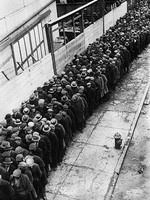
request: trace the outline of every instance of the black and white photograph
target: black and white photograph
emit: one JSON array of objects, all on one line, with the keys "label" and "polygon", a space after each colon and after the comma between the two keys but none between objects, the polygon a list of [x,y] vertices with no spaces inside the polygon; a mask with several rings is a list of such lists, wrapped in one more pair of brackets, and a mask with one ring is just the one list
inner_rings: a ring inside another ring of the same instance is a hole
[{"label": "black and white photograph", "polygon": [[150,0],[0,0],[0,200],[150,200]]}]

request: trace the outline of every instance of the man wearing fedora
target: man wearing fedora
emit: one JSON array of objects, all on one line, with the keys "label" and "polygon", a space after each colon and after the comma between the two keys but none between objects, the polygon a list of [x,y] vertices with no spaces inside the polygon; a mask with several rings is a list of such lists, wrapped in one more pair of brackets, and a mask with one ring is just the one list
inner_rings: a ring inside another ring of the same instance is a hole
[{"label": "man wearing fedora", "polygon": [[5,157],[4,162],[3,160],[2,166],[6,171],[6,176],[5,177],[8,182],[10,179],[10,177],[13,172],[16,168],[13,164],[11,157]]},{"label": "man wearing fedora", "polygon": [[47,143],[45,143],[45,142],[41,136],[40,136],[39,132],[33,132],[32,139],[32,141],[36,143],[36,146],[42,150],[43,154],[43,160],[45,164],[45,167],[48,173],[49,156],[47,153],[48,153]]}]

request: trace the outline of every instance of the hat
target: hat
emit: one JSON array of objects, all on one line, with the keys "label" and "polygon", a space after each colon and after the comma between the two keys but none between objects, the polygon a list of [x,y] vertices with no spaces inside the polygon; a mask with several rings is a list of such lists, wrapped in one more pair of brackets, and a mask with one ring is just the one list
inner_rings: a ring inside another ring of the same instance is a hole
[{"label": "hat", "polygon": [[71,87],[74,87],[72,88],[77,87],[77,85],[76,81],[72,81],[71,83]]},{"label": "hat", "polygon": [[56,118],[52,118],[50,122],[51,122],[51,124],[55,125],[53,126],[57,125],[58,122]]},{"label": "hat", "polygon": [[17,108],[15,108],[13,109],[12,110],[13,113],[18,113],[19,111],[19,109]]},{"label": "hat", "polygon": [[71,89],[71,85],[68,84],[64,87],[67,89]]},{"label": "hat", "polygon": [[91,73],[92,71],[91,67],[90,69],[87,70],[87,73]]},{"label": "hat", "polygon": [[31,109],[34,109],[35,107],[34,103],[33,105],[32,103],[30,106]]},{"label": "hat", "polygon": [[62,87],[60,86],[58,87],[57,88],[57,92],[61,92],[62,91]]},{"label": "hat", "polygon": [[18,154],[17,156],[16,154],[16,161],[19,162],[23,161],[23,155],[22,154]]},{"label": "hat", "polygon": [[57,79],[57,75],[53,75],[52,77],[52,81],[54,79]]},{"label": "hat", "polygon": [[34,118],[33,120],[36,122],[40,121],[42,119],[42,115],[38,113],[37,113]]},{"label": "hat", "polygon": [[53,109],[49,108],[48,108],[47,112],[50,113],[50,112],[53,113]]},{"label": "hat", "polygon": [[21,146],[17,146],[19,147],[16,147],[15,152],[17,154],[21,154],[23,150]]},{"label": "hat", "polygon": [[42,87],[37,87],[37,90],[38,92],[42,90]]},{"label": "hat", "polygon": [[84,91],[85,87],[84,89],[84,86],[81,86],[78,88]]},{"label": "hat", "polygon": [[2,162],[5,164],[11,164],[12,162],[11,157],[5,157],[5,160]]},{"label": "hat", "polygon": [[67,110],[68,109],[68,105],[64,104],[63,107],[64,110]]},{"label": "hat", "polygon": [[58,121],[62,119],[62,114],[61,113],[57,113],[55,116],[55,117]]},{"label": "hat", "polygon": [[29,128],[33,128],[34,126],[34,122],[28,122],[28,126]]},{"label": "hat", "polygon": [[8,126],[7,125],[7,121],[5,120],[4,120],[0,122],[0,126],[1,125],[4,127]]},{"label": "hat", "polygon": [[55,125],[51,124],[50,125],[50,130],[53,131],[55,130]]},{"label": "hat", "polygon": [[42,105],[40,104],[44,105],[45,101],[44,99],[39,99],[38,101],[38,105]]},{"label": "hat", "polygon": [[62,89],[61,93],[62,95],[66,95],[67,93],[68,92],[64,89]]},{"label": "hat", "polygon": [[11,157],[11,151],[5,151],[2,153],[2,157]]},{"label": "hat", "polygon": [[19,127],[13,127],[12,132],[12,133],[16,133],[18,136],[19,132],[19,129],[20,131]]},{"label": "hat", "polygon": [[30,111],[29,108],[25,107],[23,110],[23,114],[27,114],[28,115]]},{"label": "hat", "polygon": [[29,146],[29,150],[32,151],[32,150],[36,150],[36,143],[31,143]]},{"label": "hat", "polygon": [[91,86],[91,82],[89,82],[85,85],[90,86]]},{"label": "hat", "polygon": [[[41,120],[41,122],[46,122],[47,120],[47,118],[43,117]],[[51,109],[50,108],[50,110],[51,110]]]},{"label": "hat", "polygon": [[30,167],[32,167],[34,164],[34,159],[31,157],[30,157],[26,159],[26,164]]},{"label": "hat", "polygon": [[51,108],[52,109],[53,108],[53,104],[51,103],[50,102],[47,106],[47,108]]},{"label": "hat", "polygon": [[16,138],[18,134],[17,133],[13,133],[11,136],[11,140],[15,140],[15,136]]},{"label": "hat", "polygon": [[7,128],[8,129],[6,130],[11,132],[13,128],[12,126],[8,126]]},{"label": "hat", "polygon": [[65,95],[61,97],[61,101],[64,102],[68,101],[68,97]]},{"label": "hat", "polygon": [[27,125],[26,123],[22,123],[20,126],[21,129],[23,129],[28,126]]},{"label": "hat", "polygon": [[32,134],[28,134],[25,136],[26,142],[31,142],[32,140]]},{"label": "hat", "polygon": [[66,117],[67,115],[68,114],[64,111],[60,112],[62,113],[62,116]]},{"label": "hat", "polygon": [[86,76],[85,79],[85,80],[89,80],[90,78],[90,76]]},{"label": "hat", "polygon": [[55,83],[56,82],[52,79],[49,80],[50,85],[54,85]]},{"label": "hat", "polygon": [[54,93],[54,89],[52,88],[50,88],[48,92],[49,93],[51,94]]},{"label": "hat", "polygon": [[45,124],[42,130],[44,130],[42,131],[46,133],[50,131],[50,128],[48,124]]},{"label": "hat", "polygon": [[87,76],[87,73],[83,71],[81,74],[82,79],[83,78]]},{"label": "hat", "polygon": [[27,134],[31,134],[33,130],[32,129],[31,127],[27,127],[25,131]]},{"label": "hat", "polygon": [[22,117],[22,122],[28,122],[29,118],[30,117],[26,114],[25,113]]},{"label": "hat", "polygon": [[75,102],[78,100],[78,95],[73,94],[75,95],[72,96],[72,101]]},{"label": "hat", "polygon": [[38,132],[34,132],[32,136],[32,141],[37,142],[39,141],[41,137],[40,136]]},{"label": "hat", "polygon": [[47,86],[48,88],[49,84],[48,82],[44,82],[44,86]]},{"label": "hat", "polygon": [[21,125],[22,123],[20,119],[16,119],[14,122],[15,125]]},{"label": "hat", "polygon": [[14,169],[12,176],[18,178],[21,176],[21,170],[20,169],[16,169],[15,171]]},{"label": "hat", "polygon": [[0,136],[7,136],[7,131],[3,130],[0,131]]},{"label": "hat", "polygon": [[7,151],[7,150],[11,150],[13,148],[10,146],[10,142],[4,140],[4,142],[3,140],[0,146],[1,148]]},{"label": "hat", "polygon": [[34,93],[29,97],[29,100],[34,101],[36,97]]},{"label": "hat", "polygon": [[23,162],[19,162],[18,167],[20,169],[25,168],[27,166],[26,162],[22,161]]},{"label": "hat", "polygon": [[22,140],[21,137],[17,136],[16,135],[15,140]]}]

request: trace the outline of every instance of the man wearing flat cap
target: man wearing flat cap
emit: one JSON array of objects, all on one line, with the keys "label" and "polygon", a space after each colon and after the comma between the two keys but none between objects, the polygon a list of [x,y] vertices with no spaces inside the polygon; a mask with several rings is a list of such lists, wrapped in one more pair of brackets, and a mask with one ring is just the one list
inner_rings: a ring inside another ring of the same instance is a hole
[{"label": "man wearing flat cap", "polygon": [[27,175],[23,174],[22,174],[20,169],[17,169],[13,171],[10,182],[11,182],[11,186],[13,187],[15,195],[16,200],[35,200],[37,196],[37,195],[33,186]]}]

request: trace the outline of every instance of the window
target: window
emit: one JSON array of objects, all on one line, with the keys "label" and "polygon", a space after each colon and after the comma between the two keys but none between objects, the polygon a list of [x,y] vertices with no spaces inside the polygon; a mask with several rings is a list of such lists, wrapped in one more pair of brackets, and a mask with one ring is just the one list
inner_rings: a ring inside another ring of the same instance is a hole
[{"label": "window", "polygon": [[42,22],[39,22],[38,24],[33,27],[24,35],[14,43],[12,44],[13,52],[13,57],[15,65],[15,69],[16,73],[17,74],[21,73],[24,69],[29,67],[31,65],[38,61],[46,55],[46,46],[44,39],[44,35],[43,31]]}]

